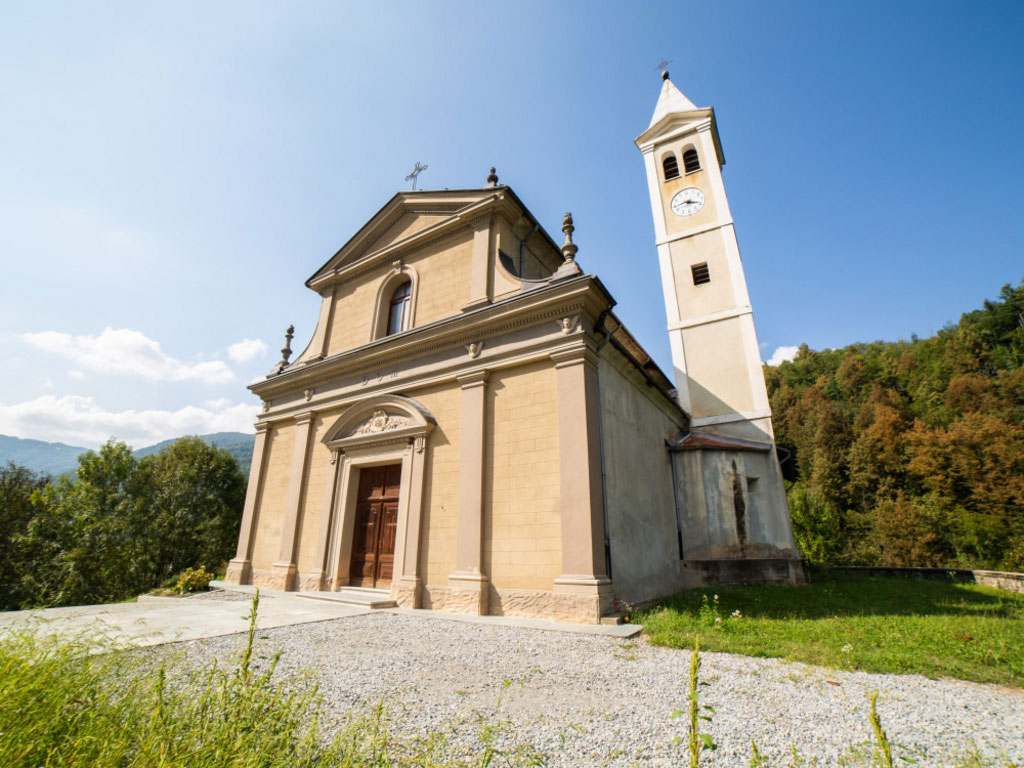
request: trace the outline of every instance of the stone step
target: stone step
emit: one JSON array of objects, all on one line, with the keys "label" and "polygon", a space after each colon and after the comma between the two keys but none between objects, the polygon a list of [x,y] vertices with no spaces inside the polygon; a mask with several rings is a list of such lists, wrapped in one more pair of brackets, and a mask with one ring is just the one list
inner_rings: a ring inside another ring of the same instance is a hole
[{"label": "stone step", "polygon": [[351,587],[346,587],[336,592],[319,591],[315,592],[297,592],[297,596],[302,598],[334,602],[373,609],[395,608],[398,604],[390,597],[390,593],[386,590]]},{"label": "stone step", "polygon": [[613,613],[607,614],[601,617],[600,622],[603,625],[620,625],[625,623],[626,614],[620,612],[618,613]]}]

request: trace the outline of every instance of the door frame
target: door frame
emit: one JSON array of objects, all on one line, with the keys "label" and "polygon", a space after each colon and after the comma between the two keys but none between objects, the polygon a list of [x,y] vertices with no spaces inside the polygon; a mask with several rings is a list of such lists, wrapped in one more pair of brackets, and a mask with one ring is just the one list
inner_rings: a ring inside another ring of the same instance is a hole
[{"label": "door frame", "polygon": [[331,449],[336,471],[329,515],[325,517],[320,539],[323,548],[319,554],[325,564],[325,588],[333,592],[349,583],[360,468],[401,463],[400,485],[391,596],[403,606],[420,607],[422,582],[419,573],[420,529],[428,436],[437,423],[429,410],[414,399],[399,395],[378,395],[356,402],[336,421],[322,441]]}]

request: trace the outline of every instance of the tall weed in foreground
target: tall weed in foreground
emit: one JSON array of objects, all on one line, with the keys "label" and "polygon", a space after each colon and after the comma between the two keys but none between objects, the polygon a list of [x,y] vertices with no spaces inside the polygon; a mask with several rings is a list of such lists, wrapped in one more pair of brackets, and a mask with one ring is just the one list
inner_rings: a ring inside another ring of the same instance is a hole
[{"label": "tall weed in foreground", "polygon": [[[700,732],[700,721],[711,722],[711,715],[716,714],[711,706],[700,704],[699,695],[699,687],[709,685],[699,681],[699,672],[701,664],[699,650],[699,640],[695,640],[694,649],[691,655],[689,678],[688,712],[689,717],[688,740],[688,747],[690,762],[690,768],[697,768],[703,751],[716,751],[717,747],[710,734]],[[687,713],[682,710],[677,710],[672,713],[673,719]],[[701,710],[711,713],[709,715],[700,715]],[[678,737],[673,742],[682,741]]]},{"label": "tall weed in foreground", "polygon": [[0,766],[7,768],[112,768],[352,768],[358,767],[484,768],[490,765],[521,766],[513,756],[485,749],[465,758],[451,758],[442,740],[426,739],[403,743],[390,737],[383,705],[347,721],[329,741],[321,728],[323,709],[315,685],[275,680],[279,653],[262,665],[255,663],[254,646],[259,597],[257,593],[251,605],[247,641],[234,668],[220,669],[215,662],[199,668],[169,668],[151,655],[118,652],[96,653],[93,646],[12,634],[0,639]]}]

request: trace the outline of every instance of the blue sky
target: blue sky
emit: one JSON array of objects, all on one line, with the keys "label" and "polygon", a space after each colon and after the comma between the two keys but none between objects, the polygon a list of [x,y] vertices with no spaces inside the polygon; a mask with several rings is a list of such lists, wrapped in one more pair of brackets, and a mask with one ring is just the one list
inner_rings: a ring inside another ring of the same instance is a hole
[{"label": "blue sky", "polygon": [[1021,178],[1024,173],[1024,3],[698,2],[359,3],[319,2],[42,3],[7,0],[0,6],[0,272],[0,433],[95,446],[112,434],[138,447],[183,433],[249,429],[257,404],[245,386],[272,366],[290,322],[300,350],[313,331],[319,300],[302,282],[399,188],[415,161],[428,162],[420,187],[481,186],[491,164],[552,233],[566,210],[573,211],[581,266],[599,275],[620,303],[617,312],[664,369],[671,369],[643,163],[632,141],[647,125],[661,85],[655,64],[665,57],[674,82],[695,104],[715,106],[727,161],[724,171],[764,357],[804,342],[816,348],[929,335],[1024,276]]}]

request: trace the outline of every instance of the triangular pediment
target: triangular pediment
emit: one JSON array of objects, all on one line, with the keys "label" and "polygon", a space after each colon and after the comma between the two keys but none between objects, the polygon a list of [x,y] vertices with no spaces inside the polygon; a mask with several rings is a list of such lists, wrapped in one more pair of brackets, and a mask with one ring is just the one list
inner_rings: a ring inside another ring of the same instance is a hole
[{"label": "triangular pediment", "polygon": [[390,226],[365,249],[369,253],[384,249],[402,241],[413,235],[441,222],[451,217],[455,211],[436,212],[432,211],[427,212],[410,210],[400,214],[397,220]]},{"label": "triangular pediment", "polygon": [[718,160],[720,166],[725,164],[724,153],[722,149],[713,107],[689,110],[684,112],[669,113],[663,116],[636,139],[635,143],[642,151],[644,146],[657,142],[668,140],[691,131],[698,125],[710,121],[710,125]]},{"label": "triangular pediment", "polygon": [[394,250],[406,242],[411,243],[432,232],[459,225],[474,209],[506,191],[507,187],[488,187],[484,189],[400,192],[393,197],[306,282],[309,286],[323,276],[350,265]]}]

